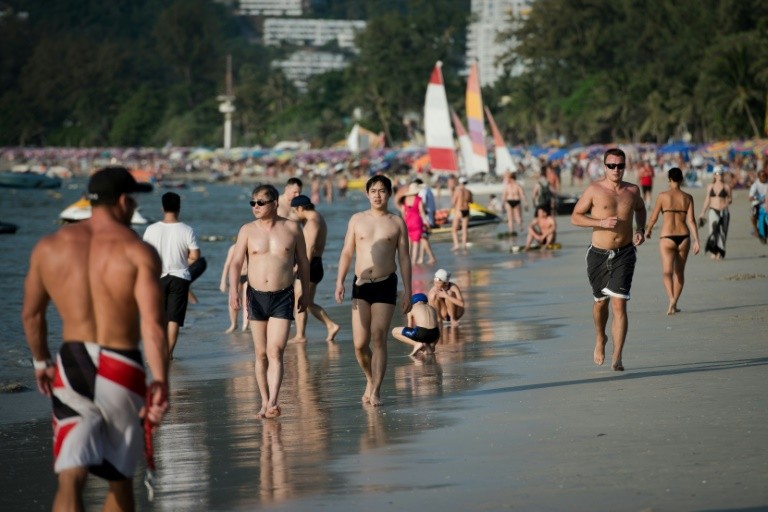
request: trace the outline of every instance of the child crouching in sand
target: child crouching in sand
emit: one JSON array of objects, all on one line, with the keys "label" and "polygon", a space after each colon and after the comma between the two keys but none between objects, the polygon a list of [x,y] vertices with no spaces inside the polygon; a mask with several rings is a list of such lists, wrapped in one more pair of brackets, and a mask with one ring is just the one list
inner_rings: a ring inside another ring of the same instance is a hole
[{"label": "child crouching in sand", "polygon": [[397,327],[393,329],[392,334],[396,339],[414,347],[410,355],[414,355],[423,350],[424,353],[433,354],[436,344],[440,338],[441,334],[441,326],[436,309],[428,304],[428,299],[426,295],[422,293],[418,293],[413,295],[411,299],[412,307],[410,311],[407,315],[407,322],[408,326]]}]

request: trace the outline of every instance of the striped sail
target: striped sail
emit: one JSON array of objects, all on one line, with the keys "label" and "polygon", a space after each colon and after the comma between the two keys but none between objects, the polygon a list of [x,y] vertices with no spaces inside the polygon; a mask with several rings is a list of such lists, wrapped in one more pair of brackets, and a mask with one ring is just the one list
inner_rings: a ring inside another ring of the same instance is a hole
[{"label": "striped sail", "polygon": [[456,134],[459,142],[460,151],[463,174],[466,174],[469,166],[473,159],[472,145],[469,137],[458,115],[451,109],[451,116]]},{"label": "striped sail", "polygon": [[506,146],[501,134],[489,109],[485,106],[485,112],[493,135],[495,150],[495,172],[497,176],[501,176],[507,172],[512,172],[516,171],[516,166],[512,159],[509,151]]},{"label": "striped sail", "polygon": [[442,62],[438,61],[434,67],[427,88],[424,109],[425,137],[432,172],[458,172],[458,166],[454,147],[453,132],[451,126],[448,104],[441,70]]},{"label": "striped sail", "polygon": [[467,176],[481,172],[488,172],[489,168],[485,143],[485,136],[482,101],[477,62],[473,62],[467,83],[466,96],[466,115],[468,124],[469,136],[472,146],[473,158],[466,170]]}]

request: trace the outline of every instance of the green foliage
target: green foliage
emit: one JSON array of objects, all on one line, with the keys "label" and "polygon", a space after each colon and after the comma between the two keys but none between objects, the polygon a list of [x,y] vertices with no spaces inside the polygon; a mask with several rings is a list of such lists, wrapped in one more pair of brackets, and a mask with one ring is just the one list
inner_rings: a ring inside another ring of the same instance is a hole
[{"label": "green foliage", "polygon": [[[505,36],[518,38],[520,45],[501,60],[510,69],[516,64],[525,64],[525,71],[517,83],[541,83],[537,101],[546,105],[537,115],[537,140],[540,144],[553,135],[565,135],[568,139],[586,142],[608,142],[614,140],[650,140],[659,142],[678,137],[688,128],[700,142],[716,137],[749,137],[762,135],[757,128],[766,112],[766,94],[768,90],[768,66],[764,51],[766,40],[758,28],[768,26],[768,4],[755,0],[537,0],[528,19],[511,25]],[[527,117],[518,110],[527,108],[524,103],[512,101],[501,118],[520,123]],[[523,130],[530,132],[534,121],[529,119]]]}]

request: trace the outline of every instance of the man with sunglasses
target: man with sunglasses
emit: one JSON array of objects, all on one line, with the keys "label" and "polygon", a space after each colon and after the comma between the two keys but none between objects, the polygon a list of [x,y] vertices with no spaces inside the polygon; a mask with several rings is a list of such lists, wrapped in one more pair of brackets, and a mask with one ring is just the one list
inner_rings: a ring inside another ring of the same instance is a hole
[{"label": "man with sunglasses", "polygon": [[[278,192],[273,185],[262,185],[254,189],[250,203],[255,220],[241,227],[233,251],[229,274],[230,292],[230,307],[236,310],[247,306],[256,357],[255,372],[261,398],[261,408],[257,414],[258,418],[274,418],[282,415],[278,400],[283,376],[283,356],[287,343],[294,310],[294,263],[297,267],[302,290],[309,290],[309,265],[304,237],[300,223],[292,221],[278,215]],[[247,255],[247,305],[241,303],[241,269]],[[307,308],[302,294],[295,303],[298,312],[303,313]]]},{"label": "man with sunglasses", "polygon": [[[622,354],[628,323],[626,304],[630,297],[630,291],[636,260],[636,246],[643,244],[646,216],[645,204],[637,186],[623,180],[626,164],[626,155],[620,148],[610,148],[604,155],[605,178],[591,183],[575,206],[571,219],[575,226],[592,228],[592,239],[586,255],[587,270],[594,297],[593,316],[596,332],[596,343],[593,356],[595,364],[602,365],[605,359],[605,347],[607,342],[606,328],[610,310],[614,313],[611,328],[613,340],[612,370],[623,371]],[[636,224],[633,230],[633,215]]]}]

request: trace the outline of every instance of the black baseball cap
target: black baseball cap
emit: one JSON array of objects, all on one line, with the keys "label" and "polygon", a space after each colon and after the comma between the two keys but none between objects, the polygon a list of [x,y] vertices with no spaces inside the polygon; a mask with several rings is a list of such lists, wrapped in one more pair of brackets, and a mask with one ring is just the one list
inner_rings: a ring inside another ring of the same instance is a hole
[{"label": "black baseball cap", "polygon": [[88,184],[88,199],[95,202],[108,202],[117,200],[120,195],[141,192],[151,192],[153,188],[150,183],[138,183],[126,168],[122,167],[106,167],[92,175]]},{"label": "black baseball cap", "polygon": [[293,207],[298,207],[303,206],[312,205],[310,198],[305,195],[298,195],[291,200],[291,202],[290,206]]}]

